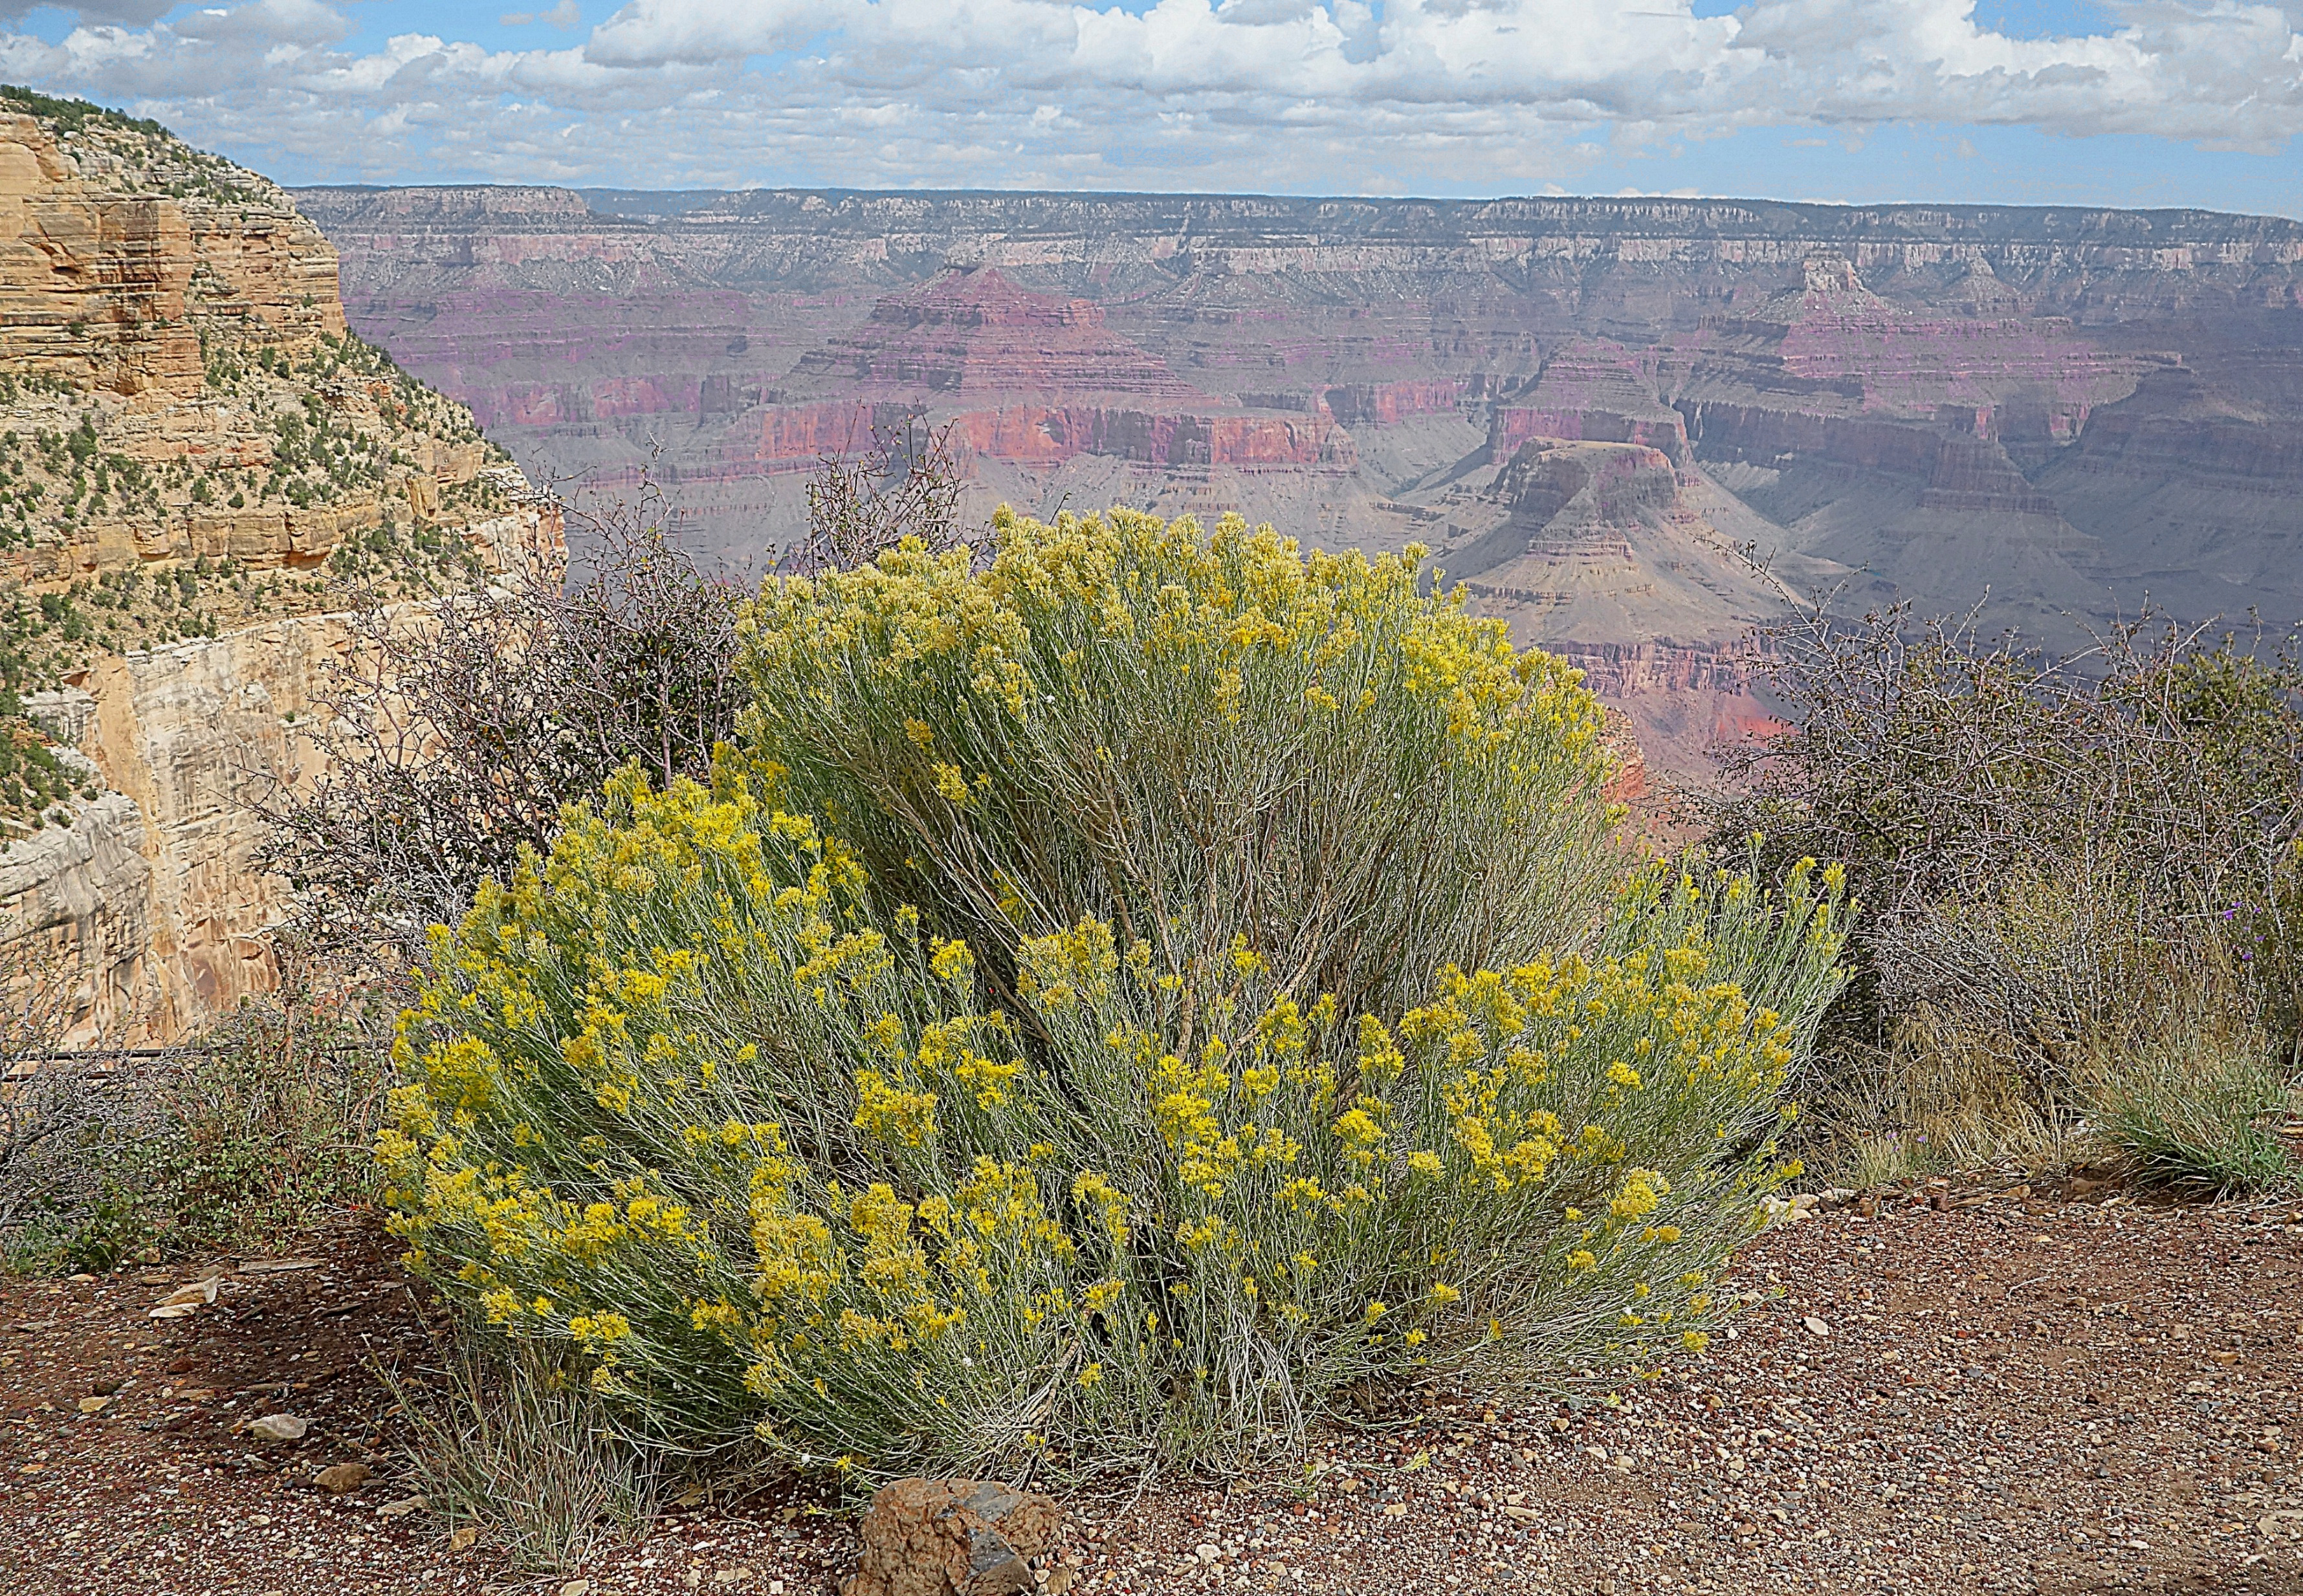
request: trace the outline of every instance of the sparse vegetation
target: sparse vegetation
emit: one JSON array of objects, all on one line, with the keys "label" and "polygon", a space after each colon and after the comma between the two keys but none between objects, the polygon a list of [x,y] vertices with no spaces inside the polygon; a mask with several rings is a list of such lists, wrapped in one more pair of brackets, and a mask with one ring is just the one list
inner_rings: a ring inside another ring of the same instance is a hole
[{"label": "sparse vegetation", "polygon": [[490,1530],[518,1567],[549,1569],[570,1567],[611,1536],[642,1529],[655,1509],[660,1460],[629,1443],[612,1424],[599,1395],[531,1346],[504,1350],[468,1339],[453,1344],[443,1369],[387,1373],[387,1383],[416,1433],[409,1458],[428,1504],[451,1534],[462,1525]]},{"label": "sparse vegetation", "polygon": [[30,1066],[22,1083],[0,1096],[0,1255],[13,1269],[101,1268],[213,1248],[273,1247],[373,1198],[374,1170],[369,1148],[389,1069],[380,1029],[391,1017],[361,992],[328,995],[300,987],[246,1003],[233,1017],[176,1050],[105,1049],[50,1058],[56,1028],[42,1027],[10,1050],[6,1062]]},{"label": "sparse vegetation", "polygon": [[62,131],[78,133],[92,127],[120,130],[156,139],[173,139],[169,130],[154,119],[136,118],[80,98],[53,97],[20,85],[0,84],[0,103],[5,103],[10,109],[36,116]]},{"label": "sparse vegetation", "polygon": [[2275,1137],[2288,1088],[2303,1066],[2297,974],[2303,927],[2296,883],[2303,831],[2303,666],[2290,646],[2253,650],[2138,626],[2108,635],[2088,657],[2057,663],[1895,610],[1846,626],[1820,617],[1778,634],[1778,685],[1794,707],[1795,728],[1756,760],[1757,790],[1723,817],[1723,837],[1761,832],[1775,859],[1808,853],[1844,861],[1864,908],[1854,938],[1855,979],[1829,1023],[1821,1096],[1866,1168],[1890,1145],[1968,1163],[2007,1154],[2057,1156],[2089,1141],[2155,1178],[2249,1190],[2292,1179]]},{"label": "sparse vegetation", "polygon": [[949,426],[932,428],[923,412],[913,412],[896,424],[875,425],[871,448],[859,458],[827,454],[808,485],[808,535],[791,555],[789,567],[797,575],[809,575],[855,569],[896,550],[907,538],[915,541],[930,555],[942,555],[969,543],[968,530],[959,514],[965,483],[949,452]]}]

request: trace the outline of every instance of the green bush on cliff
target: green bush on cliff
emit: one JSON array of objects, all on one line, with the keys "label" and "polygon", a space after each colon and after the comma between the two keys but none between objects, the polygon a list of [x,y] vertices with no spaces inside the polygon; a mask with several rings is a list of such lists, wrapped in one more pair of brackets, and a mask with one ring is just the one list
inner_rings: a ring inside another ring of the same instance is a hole
[{"label": "green bush on cliff", "polygon": [[1567,671],[1414,589],[1412,561],[1303,556],[1270,533],[1122,517],[1003,525],[988,569],[903,549],[853,574],[772,584],[752,613],[746,654],[758,703],[706,786],[651,791],[633,770],[438,942],[421,1002],[403,1019],[386,1163],[395,1220],[418,1267],[499,1335],[572,1358],[628,1424],[684,1447],[748,1447],[864,1474],[1011,1466],[1032,1455],[1071,1473],[1172,1460],[1226,1466],[1333,1411],[1348,1389],[1462,1370],[1500,1381],[1572,1358],[1616,1365],[1705,1342],[1717,1272],[1773,1181],[1784,1086],[1836,981],[1837,882],[1801,868],[1776,894],[1727,871],[1622,870],[1598,788],[1597,707]]}]

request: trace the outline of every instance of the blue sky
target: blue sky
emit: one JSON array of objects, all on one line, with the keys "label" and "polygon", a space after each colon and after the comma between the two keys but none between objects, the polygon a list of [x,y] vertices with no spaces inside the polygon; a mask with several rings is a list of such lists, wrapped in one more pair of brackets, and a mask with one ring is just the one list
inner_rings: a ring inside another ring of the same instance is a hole
[{"label": "blue sky", "polygon": [[0,77],[132,107],[283,181],[550,181],[623,186],[1054,187],[1455,195],[1644,192],[1837,200],[2184,206],[2303,215],[2303,0],[652,0],[453,4],[439,0],[111,0],[25,9],[0,0]]}]

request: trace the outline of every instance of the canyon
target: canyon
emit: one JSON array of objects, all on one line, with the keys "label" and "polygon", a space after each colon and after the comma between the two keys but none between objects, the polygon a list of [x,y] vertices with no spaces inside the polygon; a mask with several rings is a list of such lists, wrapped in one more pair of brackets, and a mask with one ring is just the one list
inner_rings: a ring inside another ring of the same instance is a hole
[{"label": "canyon", "polygon": [[132,119],[22,95],[0,105],[0,710],[16,762],[0,770],[0,949],[68,973],[71,1036],[182,1036],[278,978],[269,936],[292,907],[258,863],[265,803],[313,778],[330,674],[355,646],[345,605],[402,604],[561,549],[561,506],[662,486],[692,550],[763,574],[805,531],[807,484],[822,466],[918,421],[942,431],[976,517],[1002,501],[1042,517],[1124,504],[1211,521],[1234,513],[1327,547],[1427,550],[1433,574],[1516,635],[1575,660],[1635,735],[1641,781],[1704,775],[1719,750],[1776,725],[1758,633],[1810,604],[1961,613],[2055,649],[2151,605],[2177,621],[2286,627],[2303,616],[2303,226],[2204,213],[1829,206],[1659,200],[1378,201],[1030,194],[653,193],[544,189],[283,189]]},{"label": "canyon", "polygon": [[284,884],[260,869],[264,806],[315,777],[330,673],[356,644],[343,607],[392,600],[420,609],[424,595],[557,549],[560,517],[459,407],[346,332],[333,248],[276,186],[140,121],[11,90],[0,96],[0,732],[15,760],[0,778],[0,960],[14,1002],[35,982],[47,987],[63,1042],[168,1040],[192,1031],[278,979],[274,931],[291,911]]},{"label": "canyon", "polygon": [[533,475],[576,494],[628,495],[645,471],[672,496],[696,547],[759,572],[800,535],[810,474],[907,416],[946,428],[979,515],[1001,500],[1039,516],[1119,503],[1208,520],[1235,511],[1320,544],[1392,550],[1419,541],[1525,641],[1568,653],[1633,719],[1660,764],[1700,769],[1710,744],[1767,724],[1766,693],[1749,668],[1750,629],[1817,601],[1851,612],[1901,601],[2061,650],[2150,606],[2181,622],[2286,627],[2303,617],[2303,224],[2208,213],[1641,199],[1390,200],[1028,193],[653,192],[538,188],[299,189],[295,197],[339,248],[350,324],[472,411]]}]

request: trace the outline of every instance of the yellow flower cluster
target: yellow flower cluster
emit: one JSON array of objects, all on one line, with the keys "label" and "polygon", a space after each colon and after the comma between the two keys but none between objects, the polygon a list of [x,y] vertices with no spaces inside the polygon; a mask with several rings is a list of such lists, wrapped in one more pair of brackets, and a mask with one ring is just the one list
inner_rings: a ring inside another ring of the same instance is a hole
[{"label": "yellow flower cluster", "polygon": [[[551,1341],[666,1436],[760,1439],[786,1456],[875,1471],[1135,1428],[1155,1450],[1211,1413],[1236,1426],[1287,1421],[1313,1388],[1434,1368],[1701,1341],[1717,1265],[1778,1169],[1743,1155],[1777,1124],[1788,1067],[1830,986],[1837,883],[1801,871],[1778,897],[1729,877],[1645,873],[1607,911],[1595,887],[1565,953],[1448,955],[1488,943],[1434,941],[1396,978],[1290,937],[1329,903],[1179,889],[1147,857],[1186,835],[1149,826],[1112,753],[1126,727],[1061,718],[1152,659],[1194,695],[1160,747],[1184,760],[1230,726],[1286,726],[1312,760],[1330,754],[1373,703],[1416,726],[1425,768],[1540,810],[1598,774],[1598,707],[1569,670],[1415,590],[1417,557],[1307,554],[1270,533],[1118,515],[1048,526],[1008,519],[988,570],[908,547],[863,570],[769,585],[747,620],[753,668],[797,689],[762,695],[753,752],[724,752],[711,781],[657,792],[630,773],[434,944],[431,971],[395,1042],[400,1080],[378,1149],[412,1264],[509,1335]],[[812,714],[831,729],[866,722],[910,833],[805,788],[789,728]],[[1049,866],[1081,815],[1122,843],[1085,886]],[[1384,826],[1407,827],[1430,794],[1387,778],[1367,799]],[[1033,751],[1070,736],[1092,760],[1030,767]],[[789,809],[798,794],[857,844],[855,852]],[[1565,785],[1522,769],[1570,752]]]}]

